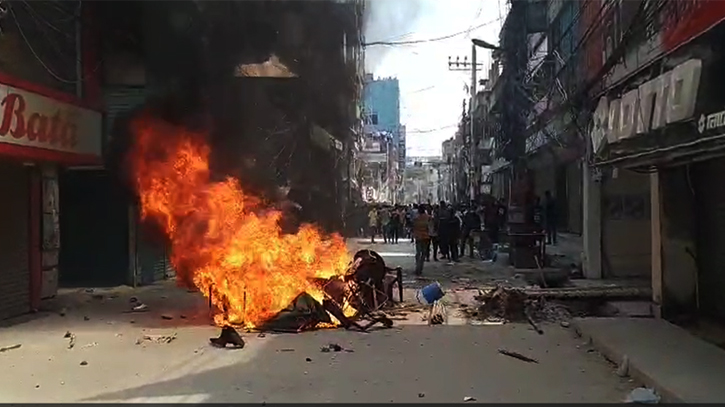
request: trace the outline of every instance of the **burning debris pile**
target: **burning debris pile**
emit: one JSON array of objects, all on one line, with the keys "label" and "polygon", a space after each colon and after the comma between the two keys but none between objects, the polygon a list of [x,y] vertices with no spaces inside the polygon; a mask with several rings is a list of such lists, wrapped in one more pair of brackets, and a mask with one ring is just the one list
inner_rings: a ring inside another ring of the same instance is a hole
[{"label": "burning debris pile", "polygon": [[[224,328],[221,336],[212,341],[225,346],[229,342],[238,347],[243,345],[228,327],[241,326],[250,329],[298,332],[307,329],[334,326],[364,330],[375,324],[392,325],[392,321],[380,313],[383,306],[392,302],[392,286],[401,282],[400,269],[389,269],[377,252],[359,251],[352,259],[341,235],[324,235],[312,225],[302,225],[295,234],[283,234],[279,224],[282,214],[260,199],[245,193],[238,180],[230,177],[220,181],[212,180],[209,165],[209,149],[205,134],[193,132],[147,115],[141,115],[132,122],[134,143],[129,156],[143,219],[157,225],[169,241],[171,252],[170,258],[177,274],[177,281],[188,288],[195,288],[208,297],[216,325]],[[396,277],[388,274],[392,271],[397,271]]]}]

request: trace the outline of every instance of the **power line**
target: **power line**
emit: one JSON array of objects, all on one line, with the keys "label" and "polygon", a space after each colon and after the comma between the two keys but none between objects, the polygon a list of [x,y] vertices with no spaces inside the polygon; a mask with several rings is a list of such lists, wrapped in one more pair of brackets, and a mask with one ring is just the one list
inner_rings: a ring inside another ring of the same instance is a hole
[{"label": "power line", "polygon": [[441,41],[467,34],[471,31],[477,29],[490,25],[497,22],[502,19],[498,18],[493,20],[492,20],[462,31],[455,33],[439,37],[418,40],[400,41],[381,41],[366,43],[363,44],[363,47],[379,45],[387,46],[408,45]]},{"label": "power line", "polygon": [[423,134],[436,132],[452,128],[455,128],[459,126],[458,122],[457,124],[453,124],[437,128],[427,129],[420,129],[406,130],[406,134]]}]

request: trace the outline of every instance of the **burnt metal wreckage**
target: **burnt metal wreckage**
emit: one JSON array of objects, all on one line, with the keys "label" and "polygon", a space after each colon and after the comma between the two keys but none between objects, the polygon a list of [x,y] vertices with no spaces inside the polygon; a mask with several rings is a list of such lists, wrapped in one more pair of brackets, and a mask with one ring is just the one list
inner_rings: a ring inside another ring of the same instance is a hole
[{"label": "burnt metal wreckage", "polygon": [[[306,292],[299,294],[288,307],[282,310],[254,329],[260,332],[295,333],[317,329],[321,326],[331,326],[334,317],[343,329],[367,332],[376,325],[380,325],[384,328],[392,328],[393,320],[386,315],[385,310],[403,302],[402,271],[400,267],[392,268],[387,266],[384,260],[377,252],[370,250],[359,250],[354,256],[344,276],[325,279],[317,278],[312,283],[324,292],[324,298],[321,303]],[[226,347],[231,344],[234,348],[244,348],[244,342],[241,336],[232,325],[224,325],[219,337],[210,339],[211,344],[218,347]],[[345,311],[346,305],[354,310],[353,316],[347,316]],[[211,308],[213,290],[209,290],[209,304]],[[397,300],[393,297],[397,286]]]}]

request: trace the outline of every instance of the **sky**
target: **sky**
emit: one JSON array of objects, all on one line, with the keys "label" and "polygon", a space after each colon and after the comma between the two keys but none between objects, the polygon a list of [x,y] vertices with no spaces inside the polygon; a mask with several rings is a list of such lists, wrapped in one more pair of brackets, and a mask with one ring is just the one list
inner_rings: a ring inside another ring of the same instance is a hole
[{"label": "sky", "polygon": [[[398,77],[401,90],[401,123],[407,127],[407,156],[435,156],[441,154],[441,143],[454,135],[463,109],[462,104],[471,83],[471,70],[458,72],[449,70],[447,57],[471,58],[471,38],[478,38],[493,44],[498,44],[498,36],[507,8],[507,0],[372,0],[365,32],[365,42],[388,41],[392,42],[424,40],[452,36],[441,40],[391,46],[366,46],[366,68],[377,77]],[[486,78],[491,61],[490,51],[479,48],[477,52],[478,63],[484,63],[485,69],[478,71],[478,79]]]}]

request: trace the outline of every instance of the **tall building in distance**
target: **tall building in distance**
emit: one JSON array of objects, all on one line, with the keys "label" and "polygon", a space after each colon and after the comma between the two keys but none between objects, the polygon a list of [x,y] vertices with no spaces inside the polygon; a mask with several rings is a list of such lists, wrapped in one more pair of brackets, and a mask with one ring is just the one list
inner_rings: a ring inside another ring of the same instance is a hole
[{"label": "tall building in distance", "polygon": [[[363,118],[364,122],[363,135],[366,145],[380,147],[381,151],[378,153],[371,150],[363,153],[372,154],[384,153],[386,157],[385,169],[381,169],[380,175],[373,176],[376,186],[371,189],[384,192],[377,192],[378,200],[384,200],[394,202],[402,199],[402,177],[405,166],[406,147],[404,126],[400,125],[400,86],[397,78],[374,78],[372,74],[367,73],[364,78],[363,99]],[[373,155],[364,155],[370,158],[372,166],[380,159],[373,159]]]}]

